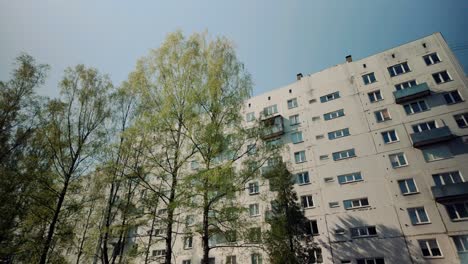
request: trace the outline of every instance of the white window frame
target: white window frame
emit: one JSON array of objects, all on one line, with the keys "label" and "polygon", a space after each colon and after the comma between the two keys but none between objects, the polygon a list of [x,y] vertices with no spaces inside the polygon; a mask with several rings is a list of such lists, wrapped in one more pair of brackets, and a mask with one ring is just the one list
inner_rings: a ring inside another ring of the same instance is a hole
[{"label": "white window frame", "polygon": [[294,98],[287,100],[287,105],[289,110],[290,109],[297,108],[298,106],[297,98]]},{"label": "white window frame", "polygon": [[[450,73],[446,70],[438,72],[437,72],[433,74],[432,74],[434,81],[437,85],[449,82],[453,80],[452,75],[451,77]],[[442,77],[444,76],[441,74],[445,72],[446,73],[449,79],[448,80],[444,80]],[[435,75],[437,75],[439,79],[442,82],[437,82],[436,79]]]},{"label": "white window frame", "polygon": [[[375,115],[376,121],[377,123],[381,123],[392,119],[390,114],[387,108],[386,108],[374,112],[374,117]],[[384,115],[385,111],[387,114],[387,116]],[[381,120],[378,120],[380,119],[376,116],[379,116]]]},{"label": "white window frame", "polygon": [[[468,112],[464,113],[462,113],[454,115],[455,122],[457,123],[458,127],[463,128],[467,128],[468,126]],[[461,126],[460,123],[463,122],[463,123]],[[458,121],[461,120],[461,122]]]},{"label": "white window frame", "polygon": [[424,158],[426,162],[432,162],[440,160],[448,159],[453,157],[453,154],[451,150],[448,145],[433,145],[433,146],[423,149],[422,153]]},{"label": "white window frame", "polygon": [[[453,91],[448,91],[444,93],[444,98],[447,104],[450,105],[460,103],[464,101],[463,97],[462,96],[458,90],[451,90]],[[460,98],[459,102],[454,96],[454,93],[458,94],[458,97]],[[451,102],[448,102],[446,96],[447,96],[447,94],[450,99]]]},{"label": "white window frame", "polygon": [[[464,221],[468,220],[468,216],[465,217],[461,216],[461,214],[457,207],[454,205],[459,205],[463,206],[466,212],[468,212],[468,201],[464,201],[466,202],[459,202],[447,204],[445,205],[447,212],[448,215],[452,221],[456,222],[460,221]],[[449,210],[448,207],[451,207],[456,216],[456,218],[452,218],[448,210]]]},{"label": "white window frame", "polygon": [[[419,100],[417,101],[411,102],[403,105],[405,112],[407,115],[411,115],[423,112],[428,111],[431,109],[425,100]],[[414,110],[412,103],[413,104],[416,103],[419,107],[422,110],[420,111],[415,112],[415,108]],[[409,106],[410,111],[411,109],[410,113],[407,112],[405,106]],[[427,108],[423,110],[423,107],[420,106],[423,105]]]},{"label": "white window frame", "polygon": [[184,260],[183,259],[182,264],[191,264],[191,260]]},{"label": "white window frame", "polygon": [[307,161],[306,157],[305,150],[300,151],[296,152],[294,154],[294,159],[296,164],[301,163],[303,163]]},{"label": "white window frame", "polygon": [[[440,250],[440,246],[438,243],[437,239],[433,238],[435,239],[426,239],[418,240],[418,243],[420,247],[423,258],[441,258],[443,257],[443,253],[441,249]],[[440,252],[440,255],[434,255],[434,251],[433,253],[430,243],[431,245],[431,242],[435,242],[435,244],[437,248]],[[430,254],[431,255],[426,256],[425,257],[422,251],[423,249],[423,245],[427,248]]]},{"label": "white window frame", "polygon": [[[407,62],[404,62],[388,67],[388,72],[389,70],[390,77],[393,77],[405,74],[406,73],[411,72],[411,70]],[[400,68],[402,72],[401,73],[397,73],[397,68]],[[392,75],[391,73],[390,75],[390,71],[394,74]],[[404,66],[402,65],[406,65],[406,69]]]},{"label": "white window frame", "polygon": [[[429,130],[434,129],[439,127],[437,121],[435,120],[430,120],[432,121],[428,121],[415,124],[411,126],[413,130],[414,133],[418,133]],[[431,127],[432,122],[434,125],[434,127]]]},{"label": "white window frame", "polygon": [[[356,209],[360,208],[369,207],[370,205],[367,197],[363,197],[365,198],[352,199],[344,200],[343,203],[345,205],[346,200],[351,202],[351,207],[346,208],[346,206],[344,206],[347,211],[348,210]],[[367,205],[363,205],[363,200],[367,200]],[[360,204],[358,205],[354,205],[355,202],[357,202]]]},{"label": "white window frame", "polygon": [[[356,262],[359,264],[359,261],[364,261],[365,264],[376,264],[379,259],[380,261],[380,259],[385,261],[383,257],[374,257],[370,258],[362,258],[356,259]],[[349,263],[351,263],[350,261]],[[373,262],[370,262],[371,261]]]},{"label": "white window frame", "polygon": [[[458,171],[451,171],[443,172],[435,174],[432,175],[433,179],[437,177],[438,178],[439,178],[442,185],[443,186],[453,184],[457,184],[457,182],[458,181],[454,180],[455,174],[461,179],[461,182],[465,182],[465,180],[461,172],[457,170]],[[444,177],[444,176],[448,176],[449,177],[451,181],[450,183],[446,183]]]},{"label": "white window frame", "polygon": [[265,116],[270,116],[275,114],[278,113],[277,104],[273,104],[275,105],[271,105],[264,108],[263,112]]},{"label": "white window frame", "polygon": [[252,253],[251,256],[251,264],[262,264],[263,262],[262,255],[258,253]]},{"label": "white window frame", "polygon": [[[378,236],[377,230],[376,226],[364,226],[360,227],[356,227],[350,228],[350,235],[352,239],[358,238],[373,237]],[[370,228],[374,228],[376,232],[376,234],[370,234],[369,230]],[[353,235],[353,230],[357,230],[358,235]]]},{"label": "white window frame", "polygon": [[[415,225],[430,224],[431,222],[431,221],[427,212],[423,206],[419,207],[417,207],[407,208],[408,213],[410,220],[414,226]],[[413,212],[416,217],[416,222],[413,222],[411,216],[411,215]],[[421,215],[424,214],[427,219],[427,221],[423,221],[420,219],[422,219]]]},{"label": "white window frame", "polygon": [[[307,228],[311,231],[309,235],[308,233],[307,235],[316,236],[320,234],[319,231],[318,225],[318,221],[314,219],[311,219],[307,221]],[[316,231],[318,232],[314,232],[314,224],[315,222]]]},{"label": "white window frame", "polygon": [[304,142],[303,137],[302,131],[296,131],[291,133],[291,140],[293,144],[296,144]]},{"label": "white window frame", "polygon": [[246,114],[246,122],[251,122],[255,120],[255,112],[250,112]]},{"label": "white window frame", "polygon": [[[355,149],[353,148],[354,149],[349,149],[341,151],[335,152],[332,154],[336,154],[340,156],[334,161],[337,161],[350,158],[356,157]],[[354,155],[351,155],[351,151],[355,152],[354,153]]]},{"label": "white window frame", "polygon": [[250,182],[248,186],[249,194],[250,195],[254,195],[259,193],[259,185],[258,181],[253,181],[255,182]]},{"label": "white window frame", "polygon": [[299,115],[300,114],[295,114],[297,115],[293,115],[289,117],[290,123],[291,126],[300,124]]},{"label": "white window frame", "polygon": [[[310,176],[308,171],[304,171],[306,172],[301,172],[296,174],[298,185],[303,185],[310,184]],[[307,181],[305,180],[306,178],[307,180]]]},{"label": "white window frame", "polygon": [[337,92],[335,92],[328,94],[325,95],[320,97],[321,103],[329,102],[330,101],[340,98],[340,95],[338,90]]},{"label": "white window frame", "polygon": [[458,254],[463,253],[468,253],[468,235],[455,235],[457,236],[452,236],[455,246],[457,250]]},{"label": "white window frame", "polygon": [[184,246],[183,244],[184,249],[192,249],[193,247],[193,237],[191,236],[186,236],[188,237],[184,237]]},{"label": "white window frame", "polygon": [[[384,99],[380,90],[375,90],[371,92],[370,92],[367,94],[370,102],[372,103],[376,103],[376,102],[384,100]],[[380,97],[380,98],[377,97],[381,96]]]},{"label": "white window frame", "polygon": [[255,204],[250,204],[249,207],[249,216],[251,217],[255,217],[260,215],[259,203],[258,205],[258,203],[253,203]]},{"label": "white window frame", "polygon": [[[413,179],[415,178],[410,178],[406,179],[398,180],[397,183],[399,187],[402,194],[403,195],[408,195],[415,194],[419,193],[419,190],[415,180]],[[414,185],[416,190],[415,191],[411,191],[408,183],[410,181],[412,181]],[[400,182],[404,182],[405,187],[407,191],[408,192],[403,192],[405,191],[401,189]]]},{"label": "white window frame", "polygon": [[[395,88],[397,91],[407,89],[411,87],[416,86],[418,85],[417,81],[414,79],[412,80],[406,81],[395,85]],[[413,83],[414,81],[414,85]]]},{"label": "white window frame", "polygon": [[230,255],[226,256],[226,264],[237,264],[237,260],[236,255]]},{"label": "white window frame", "polygon": [[[347,136],[349,136],[350,135],[349,130],[349,128],[346,128],[342,129],[334,131],[328,133],[328,136],[329,140],[333,140]],[[345,135],[345,131],[347,130],[348,131],[347,135]],[[334,135],[331,137],[329,136]]]},{"label": "white window frame", "polygon": [[[399,168],[404,167],[409,165],[408,161],[404,152],[399,152],[401,153],[394,153],[389,155],[390,163],[391,161],[392,168]],[[402,156],[405,162],[405,164],[401,164],[400,160],[399,155],[403,155]],[[395,164],[394,161],[392,159],[393,157],[397,157],[396,162],[399,164],[396,166],[393,165]]]},{"label": "white window frame", "polygon": [[[389,144],[393,143],[398,142],[400,141],[397,133],[396,130],[389,130],[387,131],[381,132],[381,134],[383,138],[384,144]],[[389,141],[387,143],[385,139],[386,137]]]},{"label": "white window frame", "polygon": [[301,201],[301,207],[305,209],[311,208],[315,208],[315,204],[314,202],[313,195],[309,194],[310,195],[304,195],[300,197]]},{"label": "white window frame", "polygon": [[[363,178],[361,172],[355,172],[351,173],[340,175],[337,176],[337,181],[338,179],[339,184],[346,184],[356,182],[363,181]],[[341,183],[340,178],[344,178],[346,180],[342,182]],[[356,176],[359,175],[360,177],[360,179],[357,179]],[[348,180],[349,179],[351,180]]]},{"label": "white window frame", "polygon": [[[363,75],[362,76],[363,81],[364,85],[367,85],[377,82],[377,80],[375,76],[375,74],[376,73],[373,72]],[[373,76],[373,82],[372,79],[370,77],[371,76]]]},{"label": "white window frame", "polygon": [[[441,60],[437,53],[438,52],[433,52],[435,53],[426,54],[428,55],[423,56],[423,59],[426,65],[428,66],[436,64],[441,62]],[[437,61],[435,60],[433,56],[435,56],[437,59]],[[426,57],[429,61],[429,65],[428,62],[426,60]]]}]

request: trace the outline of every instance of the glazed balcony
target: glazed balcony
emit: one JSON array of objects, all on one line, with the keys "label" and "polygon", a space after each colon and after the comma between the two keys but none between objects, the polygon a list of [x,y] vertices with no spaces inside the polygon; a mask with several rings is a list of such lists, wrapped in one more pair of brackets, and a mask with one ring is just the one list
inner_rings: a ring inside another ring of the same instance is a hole
[{"label": "glazed balcony", "polygon": [[449,140],[455,137],[447,126],[443,126],[445,127],[436,128],[419,132],[418,133],[414,133],[410,135],[413,143],[413,147],[420,147],[445,141]]},{"label": "glazed balcony", "polygon": [[412,100],[430,95],[430,91],[431,92],[427,83],[422,83],[420,84],[415,86],[409,87],[405,89],[399,90],[393,92],[395,98],[395,102],[399,104],[399,103],[403,103]]},{"label": "glazed balcony", "polygon": [[285,133],[284,128],[283,118],[280,114],[275,116],[271,116],[262,118],[262,121],[264,125],[264,131],[263,129],[262,139],[265,140],[271,139],[282,135]]},{"label": "glazed balcony", "polygon": [[449,201],[461,198],[465,198],[468,197],[468,182],[462,182],[460,183],[450,184],[439,186],[435,186],[431,187],[432,191],[434,197],[437,202],[442,202]]}]

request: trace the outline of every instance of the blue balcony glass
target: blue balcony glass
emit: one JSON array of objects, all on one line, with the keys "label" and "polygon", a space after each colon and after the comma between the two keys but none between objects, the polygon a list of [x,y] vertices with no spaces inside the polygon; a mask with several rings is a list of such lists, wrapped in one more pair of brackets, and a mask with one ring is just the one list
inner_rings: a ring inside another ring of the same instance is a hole
[{"label": "blue balcony glass", "polygon": [[431,144],[433,144],[449,140],[453,138],[454,136],[450,130],[449,127],[445,126],[445,127],[436,128],[416,133],[414,133],[410,135],[413,143],[413,147],[419,147]]},{"label": "blue balcony glass", "polygon": [[460,183],[450,184],[439,186],[435,186],[431,187],[432,191],[434,197],[437,202],[447,202],[461,198],[465,198],[468,197],[468,182],[462,182]]},{"label": "blue balcony glass", "polygon": [[422,97],[430,95],[430,91],[429,86],[425,83],[421,83],[421,84],[404,89],[395,91],[393,92],[395,99],[396,103],[401,103],[416,99]]}]

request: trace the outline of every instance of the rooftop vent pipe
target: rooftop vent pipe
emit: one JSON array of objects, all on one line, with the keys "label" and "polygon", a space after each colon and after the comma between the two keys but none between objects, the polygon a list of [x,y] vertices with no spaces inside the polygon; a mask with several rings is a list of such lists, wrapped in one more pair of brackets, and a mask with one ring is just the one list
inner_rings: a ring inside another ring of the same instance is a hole
[{"label": "rooftop vent pipe", "polygon": [[297,80],[301,80],[303,76],[303,74],[301,73],[299,73],[296,75],[297,79]]},{"label": "rooftop vent pipe", "polygon": [[344,58],[346,58],[346,62],[349,62],[347,63],[352,62],[352,55],[349,55]]}]

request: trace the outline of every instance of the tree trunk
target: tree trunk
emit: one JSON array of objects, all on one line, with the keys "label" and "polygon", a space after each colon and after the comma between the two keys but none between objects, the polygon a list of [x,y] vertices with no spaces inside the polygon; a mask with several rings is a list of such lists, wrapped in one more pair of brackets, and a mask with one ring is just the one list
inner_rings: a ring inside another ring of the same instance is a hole
[{"label": "tree trunk", "polygon": [[47,261],[47,257],[48,253],[52,240],[56,227],[61,209],[62,206],[65,199],[66,194],[68,187],[70,176],[67,176],[65,180],[64,185],[60,194],[59,198],[54,214],[52,221],[49,227],[47,237],[43,247],[39,264],[45,264]]},{"label": "tree trunk", "polygon": [[145,253],[145,264],[148,264],[150,249],[152,241],[154,230],[154,228],[156,220],[156,211],[157,213],[156,207],[153,213],[153,217],[150,230],[150,234],[148,240],[148,246]]},{"label": "tree trunk", "polygon": [[202,239],[203,249],[203,253],[202,264],[209,264],[209,253],[210,249],[209,244],[209,221],[208,216],[209,212],[208,201],[207,193],[205,191],[204,196],[204,201],[203,220],[203,232]]},{"label": "tree trunk", "polygon": [[86,222],[85,229],[83,235],[83,237],[80,243],[79,250],[77,255],[77,259],[76,264],[79,264],[80,259],[82,254],[84,243],[88,229],[90,220],[94,207],[94,202],[93,202],[89,210],[89,211]]},{"label": "tree trunk", "polygon": [[175,200],[175,193],[177,185],[177,171],[174,171],[172,175],[171,193],[168,205],[167,216],[166,237],[166,244],[165,263],[171,263],[172,257],[172,231],[173,227],[174,209],[175,211],[173,204]]}]

